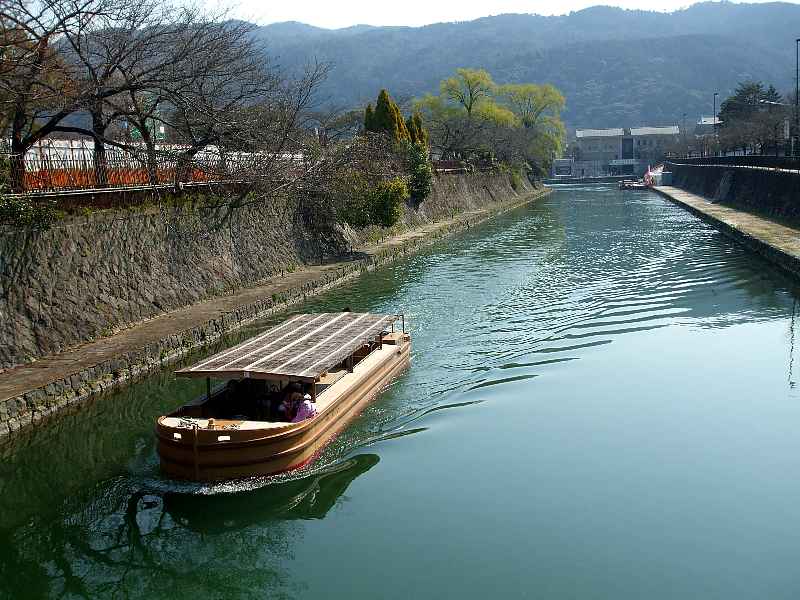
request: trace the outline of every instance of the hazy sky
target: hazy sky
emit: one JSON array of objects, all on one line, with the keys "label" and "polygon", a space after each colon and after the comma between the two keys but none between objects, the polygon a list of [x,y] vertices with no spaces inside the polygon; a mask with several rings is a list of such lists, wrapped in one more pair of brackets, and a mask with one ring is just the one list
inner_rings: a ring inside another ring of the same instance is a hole
[{"label": "hazy sky", "polygon": [[[680,0],[611,0],[607,1],[565,0],[558,1],[528,0],[493,0],[477,2],[469,0],[407,0],[400,2],[388,2],[377,0],[235,0],[239,17],[261,24],[285,21],[298,21],[322,27],[336,28],[359,24],[382,25],[421,25],[439,22],[466,21],[485,16],[506,13],[534,13],[546,15],[563,14],[597,4],[606,4],[620,7],[663,11],[684,8],[693,3]],[[756,2],[769,0],[750,0]]]}]

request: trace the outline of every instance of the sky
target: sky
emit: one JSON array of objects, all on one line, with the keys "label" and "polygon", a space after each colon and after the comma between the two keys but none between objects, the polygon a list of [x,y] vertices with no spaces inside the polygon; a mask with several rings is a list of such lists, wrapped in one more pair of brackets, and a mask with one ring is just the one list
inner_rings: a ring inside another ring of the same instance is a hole
[{"label": "sky", "polygon": [[[599,0],[592,1],[580,0],[495,0],[476,2],[472,0],[405,0],[400,3],[375,0],[293,0],[289,1],[265,0],[236,0],[236,16],[261,25],[285,21],[298,21],[324,28],[339,28],[358,24],[381,25],[404,25],[417,26],[440,22],[466,21],[485,16],[507,13],[533,13],[545,15],[564,14],[598,4],[606,4],[623,8],[664,11],[672,11],[687,7],[692,3],[685,0]],[[763,2],[769,0],[749,0],[753,2]]]}]

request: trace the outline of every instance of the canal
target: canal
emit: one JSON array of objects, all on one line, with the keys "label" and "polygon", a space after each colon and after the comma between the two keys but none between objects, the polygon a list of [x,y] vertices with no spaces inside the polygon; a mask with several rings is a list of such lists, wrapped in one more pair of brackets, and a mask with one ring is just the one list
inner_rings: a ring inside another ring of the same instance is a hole
[{"label": "canal", "polygon": [[[795,385],[800,365],[796,349],[797,292],[792,282],[688,213],[653,194],[600,187],[563,187],[539,202],[504,215],[316,299],[298,310],[406,311],[414,337],[413,366],[326,450],[314,466],[297,475],[217,486],[179,485],[159,477],[152,428],[154,418],[200,392],[204,382],[179,381],[163,371],[19,438],[0,453],[0,597],[253,598],[474,598],[497,597],[596,598],[796,598],[800,592],[800,395]],[[224,341],[227,346],[267,326],[263,322]]]}]

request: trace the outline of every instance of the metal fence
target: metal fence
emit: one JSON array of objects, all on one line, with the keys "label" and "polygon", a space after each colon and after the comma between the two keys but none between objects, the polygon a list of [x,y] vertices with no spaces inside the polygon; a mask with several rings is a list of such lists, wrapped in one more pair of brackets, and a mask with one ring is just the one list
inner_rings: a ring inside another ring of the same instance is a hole
[{"label": "metal fence", "polygon": [[96,161],[93,144],[81,141],[50,140],[41,142],[33,147],[23,156],[8,153],[0,155],[8,172],[1,175],[11,181],[10,166],[15,161],[24,167],[21,179],[12,191],[25,194],[116,188],[127,188],[170,185],[178,183],[210,183],[224,180],[228,165],[213,146],[198,153],[179,167],[181,147],[161,145],[156,147],[155,155],[149,157],[145,147],[134,147],[129,151],[114,147],[106,147],[104,160]]},{"label": "metal fence", "polygon": [[[171,160],[157,159],[154,169],[150,169],[140,161],[134,161],[129,158],[110,155],[104,160],[98,169],[94,162],[81,159],[61,159],[57,161],[49,159],[33,166],[26,162],[21,191],[29,193],[34,192],[48,192],[72,190],[87,190],[107,187],[122,188],[174,183],[176,174],[175,161]],[[208,176],[199,169],[190,168],[184,180],[191,181],[208,180]]]},{"label": "metal fence", "polygon": [[[186,147],[163,144],[156,146],[154,157],[143,144],[131,145],[126,149],[106,145],[104,159],[96,161],[93,142],[83,140],[43,140],[35,145],[23,156],[0,152],[0,158],[7,171],[0,174],[0,180],[11,181],[10,165],[13,161],[24,170],[17,178],[10,192],[25,195],[57,194],[63,192],[91,192],[95,190],[112,191],[116,189],[148,188],[178,185],[195,185],[232,183],[266,168],[280,165],[282,170],[291,173],[302,166],[305,158],[300,154],[285,153],[270,155],[230,152],[223,156],[216,146],[208,146],[187,160],[180,158]],[[498,166],[492,161],[433,160],[433,171],[442,174],[475,173],[493,172]]]}]

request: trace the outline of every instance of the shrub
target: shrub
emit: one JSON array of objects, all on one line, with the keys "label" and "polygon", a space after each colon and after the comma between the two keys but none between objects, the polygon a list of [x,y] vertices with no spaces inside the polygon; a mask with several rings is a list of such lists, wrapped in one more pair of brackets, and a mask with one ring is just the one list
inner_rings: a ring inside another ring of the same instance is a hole
[{"label": "shrub", "polygon": [[37,229],[47,229],[55,218],[54,202],[41,200],[37,201],[24,197],[7,195],[7,189],[4,183],[0,182],[0,225],[9,225],[19,227],[25,227]]},{"label": "shrub", "polygon": [[339,208],[339,217],[351,226],[361,228],[371,225],[389,227],[397,223],[402,216],[404,203],[409,197],[408,187],[405,181],[399,178],[381,182],[374,186],[362,178],[354,178],[348,193]]},{"label": "shrub", "polygon": [[427,149],[424,145],[418,144],[410,144],[407,152],[409,167],[409,183],[408,188],[411,198],[418,203],[425,199],[432,192],[433,182],[433,174],[429,158]]},{"label": "shrub", "polygon": [[371,219],[373,224],[389,227],[397,223],[402,216],[403,212],[403,206],[410,195],[408,186],[404,180],[399,178],[379,183],[371,194]]}]

